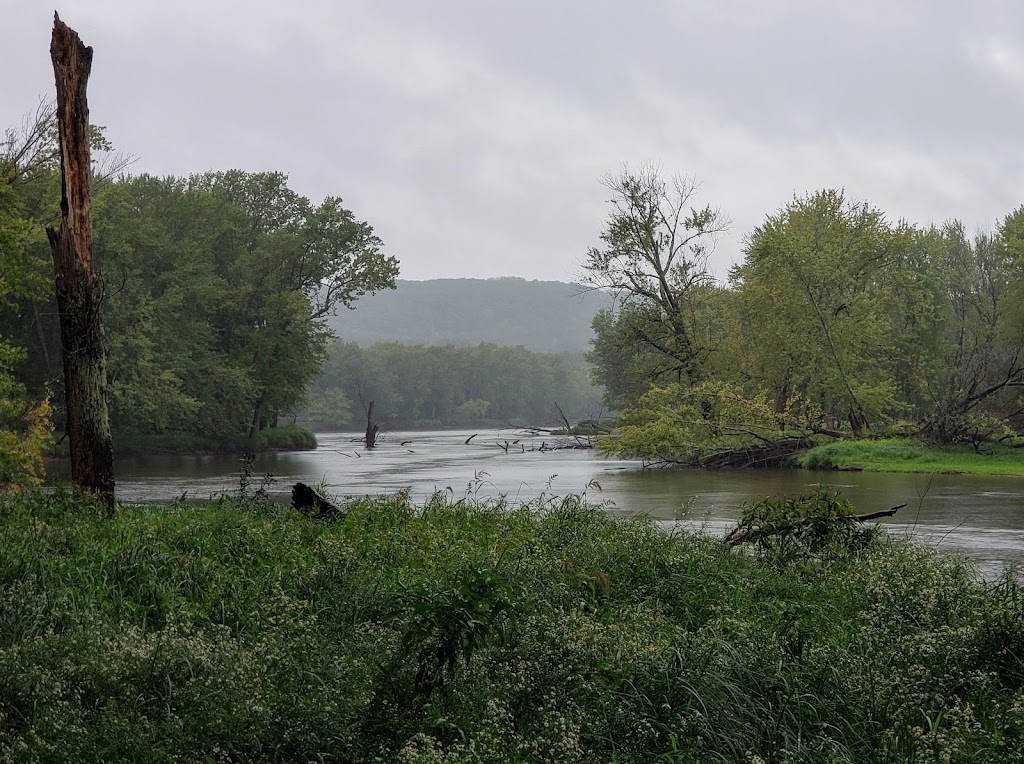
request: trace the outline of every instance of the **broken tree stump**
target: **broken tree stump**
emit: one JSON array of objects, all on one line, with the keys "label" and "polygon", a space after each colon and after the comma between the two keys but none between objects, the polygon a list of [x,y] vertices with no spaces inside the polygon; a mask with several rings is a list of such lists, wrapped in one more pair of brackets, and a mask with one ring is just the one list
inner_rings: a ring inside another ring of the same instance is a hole
[{"label": "broken tree stump", "polygon": [[304,514],[318,520],[344,517],[345,513],[341,508],[311,487],[301,482],[297,482],[292,489],[292,506]]},{"label": "broken tree stump", "polygon": [[61,219],[59,231],[46,227],[54,266],[56,298],[61,332],[67,420],[66,428],[70,443],[71,479],[76,490],[97,497],[109,511],[114,507],[113,453],[106,394],[106,365],[105,344],[101,318],[102,290],[99,276],[93,267],[92,252],[91,170],[89,116],[86,91],[94,49],[84,45],[77,33],[62,22],[55,13],[50,50],[56,85],[56,114],[61,172]]},{"label": "broken tree stump", "polygon": [[379,427],[373,420],[374,401],[370,401],[367,411],[367,422],[365,436],[365,449],[374,449]]}]

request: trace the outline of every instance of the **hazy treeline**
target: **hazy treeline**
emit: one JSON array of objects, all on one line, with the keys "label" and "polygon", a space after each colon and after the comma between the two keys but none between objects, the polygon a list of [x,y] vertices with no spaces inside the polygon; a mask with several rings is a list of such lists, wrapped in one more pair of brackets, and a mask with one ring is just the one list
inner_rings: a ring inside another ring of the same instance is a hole
[{"label": "hazy treeline", "polygon": [[551,354],[485,343],[471,347],[406,345],[381,341],[363,349],[354,342],[338,341],[333,342],[322,374],[315,382],[309,396],[310,406],[302,412],[300,420],[322,432],[364,425],[368,402],[375,401],[375,416],[392,427],[429,427],[485,425],[532,425],[557,424],[556,402],[572,420],[599,416],[601,391],[590,382],[588,366],[580,355]]},{"label": "hazy treeline", "polygon": [[[211,172],[185,177],[136,176],[105,180],[98,164],[94,194],[94,259],[103,273],[110,404],[115,443],[165,433],[185,433],[215,440],[254,434],[296,408],[320,368],[330,334],[325,318],[363,293],[392,287],[398,268],[397,259],[385,255],[372,229],[331,196],[316,204],[290,189],[283,173]],[[0,149],[0,257],[4,263],[0,311],[0,375],[8,387],[27,402],[63,396],[60,335],[52,293],[51,259],[43,227],[57,219],[60,193],[52,114],[45,109],[21,130],[8,131]],[[110,147],[95,135],[99,157]],[[18,422],[7,421],[0,428],[18,429]]]},{"label": "hazy treeline", "polygon": [[760,443],[797,430],[863,437],[880,434],[916,435],[937,443],[993,441],[1011,433],[1022,408],[1020,389],[1024,384],[1024,207],[1006,216],[993,231],[969,232],[957,221],[926,228],[888,219],[882,211],[832,189],[796,197],[745,237],[743,258],[724,284],[712,280],[705,265],[716,235],[727,226],[720,212],[693,205],[693,185],[682,179],[667,180],[654,170],[611,178],[616,204],[599,246],[589,253],[587,281],[619,291],[623,298],[618,310],[600,312],[594,323],[594,377],[605,385],[608,402],[629,411],[616,448],[623,454],[684,459],[697,450]]}]

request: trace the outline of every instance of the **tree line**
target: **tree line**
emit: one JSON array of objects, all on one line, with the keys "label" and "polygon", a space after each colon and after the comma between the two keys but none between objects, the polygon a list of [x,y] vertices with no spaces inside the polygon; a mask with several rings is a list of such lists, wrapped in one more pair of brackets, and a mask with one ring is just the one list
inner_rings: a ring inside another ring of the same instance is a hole
[{"label": "tree line", "polygon": [[589,252],[584,280],[589,287],[611,290],[619,297],[615,307],[598,313],[591,355],[595,380],[605,387],[607,405],[624,410],[619,439],[607,445],[622,455],[689,463],[729,448],[749,448],[799,433],[857,437],[891,434],[919,437],[936,444],[997,442],[1014,435],[1023,410],[1020,389],[1024,384],[1024,207],[1007,214],[992,231],[969,232],[959,220],[927,228],[889,219],[881,210],[831,189],[795,197],[744,238],[743,257],[723,284],[711,278],[707,260],[728,221],[720,211],[695,203],[695,184],[686,178],[666,178],[659,169],[648,167],[607,177],[613,207],[599,245]]},{"label": "tree line", "polygon": [[[393,288],[399,261],[383,252],[382,241],[335,196],[315,203],[291,189],[283,172],[209,172],[183,177],[129,176],[98,128],[93,130],[94,154],[100,157],[93,171],[94,256],[104,276],[103,314],[108,346],[108,377],[112,426],[117,440],[174,432],[194,434],[213,441],[252,436],[298,408],[325,358],[330,332],[325,319],[366,293]],[[61,397],[60,341],[44,227],[58,217],[59,171],[52,106],[45,105],[20,128],[8,130],[0,144],[0,388],[3,397],[0,430],[23,441],[50,401]]]},{"label": "tree line", "polygon": [[558,405],[573,420],[596,417],[601,413],[601,392],[592,385],[585,360],[579,355],[534,352],[521,347],[500,346],[488,343],[467,347],[408,345],[385,341],[363,348],[352,342],[337,340],[331,344],[323,372],[314,382],[309,397],[310,405],[300,413],[300,420],[319,431],[357,429],[364,423],[369,402],[375,402],[375,416],[388,427],[428,428],[452,426],[550,425],[559,423]]}]

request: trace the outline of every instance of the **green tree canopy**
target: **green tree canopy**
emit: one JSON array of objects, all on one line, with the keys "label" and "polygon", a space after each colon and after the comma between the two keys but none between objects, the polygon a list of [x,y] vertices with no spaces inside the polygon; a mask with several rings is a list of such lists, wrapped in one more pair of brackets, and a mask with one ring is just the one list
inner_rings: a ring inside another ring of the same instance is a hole
[{"label": "green tree canopy", "polygon": [[828,190],[797,199],[769,218],[747,238],[745,262],[733,272],[733,285],[741,291],[742,330],[745,340],[742,357],[748,375],[775,393],[777,405],[784,407],[793,396],[808,397],[838,420],[847,420],[856,435],[903,408],[896,372],[903,358],[899,329],[902,313],[916,314],[919,306],[907,302],[912,292],[905,287],[916,278],[912,260],[915,244],[914,231],[904,224],[890,225],[879,210],[862,203],[850,203],[840,191]]},{"label": "green tree canopy", "polygon": [[[613,291],[619,298],[620,310],[595,318],[594,362],[598,381],[608,388],[611,402],[621,404],[620,386],[611,371],[622,367],[623,353],[634,358],[659,378],[672,376],[678,381],[696,382],[701,379],[710,349],[702,340],[696,318],[706,288],[713,281],[706,265],[718,236],[728,228],[728,219],[709,206],[695,207],[697,183],[678,175],[666,180],[658,167],[646,166],[635,172],[625,169],[604,179],[612,197],[609,202],[612,209],[601,237],[602,245],[589,250],[581,279],[583,286]],[[637,392],[635,383],[626,383],[630,393]],[[638,346],[632,352],[625,347],[626,342]]]}]

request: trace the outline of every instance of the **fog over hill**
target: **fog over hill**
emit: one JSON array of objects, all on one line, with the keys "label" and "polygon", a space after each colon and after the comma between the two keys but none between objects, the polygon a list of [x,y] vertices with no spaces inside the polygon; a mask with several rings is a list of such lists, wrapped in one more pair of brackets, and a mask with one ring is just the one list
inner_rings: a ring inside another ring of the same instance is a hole
[{"label": "fog over hill", "polygon": [[521,345],[532,350],[550,352],[583,352],[589,349],[592,318],[600,309],[612,305],[611,295],[594,292],[581,294],[578,285],[552,281],[528,281],[522,278],[508,277],[493,279],[439,279],[423,281],[398,280],[396,290],[361,297],[355,304],[355,310],[343,310],[329,320],[331,327],[339,337],[365,345],[380,341],[433,345],[474,345],[484,342],[506,345]]}]

